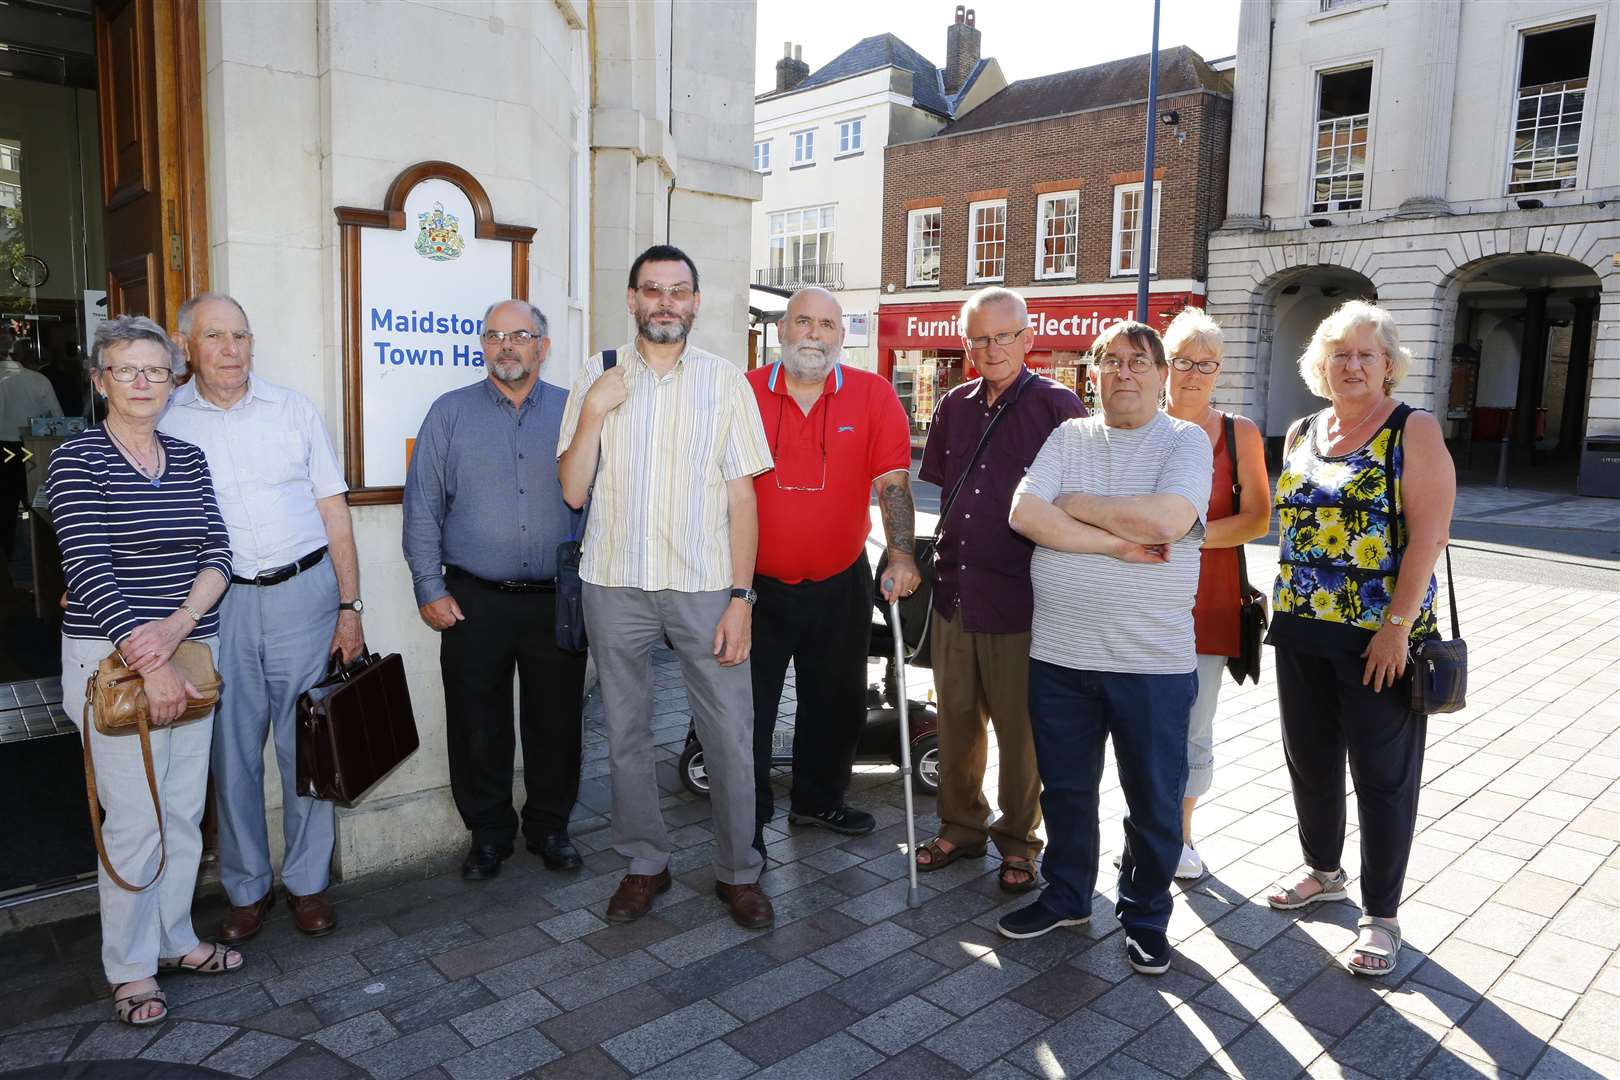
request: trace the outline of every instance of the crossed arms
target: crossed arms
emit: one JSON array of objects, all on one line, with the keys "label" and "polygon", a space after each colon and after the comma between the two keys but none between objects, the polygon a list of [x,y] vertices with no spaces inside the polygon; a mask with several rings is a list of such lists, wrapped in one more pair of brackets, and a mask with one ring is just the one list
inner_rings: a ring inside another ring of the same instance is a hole
[{"label": "crossed arms", "polygon": [[1066,492],[1050,502],[1025,489],[1015,495],[1009,518],[1010,527],[1038,545],[1062,552],[1102,554],[1128,562],[1153,564],[1168,561],[1170,544],[1186,535],[1198,522],[1197,508],[1180,494],[1156,494],[1136,496],[1104,496]]}]

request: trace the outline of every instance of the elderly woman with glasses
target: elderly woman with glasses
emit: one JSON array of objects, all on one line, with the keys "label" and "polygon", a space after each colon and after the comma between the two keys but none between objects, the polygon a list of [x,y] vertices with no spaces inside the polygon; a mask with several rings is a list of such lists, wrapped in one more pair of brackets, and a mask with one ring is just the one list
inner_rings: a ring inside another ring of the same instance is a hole
[{"label": "elderly woman with glasses", "polygon": [[1275,648],[1282,731],[1306,869],[1297,880],[1270,893],[1269,905],[1286,911],[1347,897],[1342,855],[1346,828],[1345,758],[1355,785],[1359,815],[1363,915],[1347,967],[1358,975],[1385,976],[1396,968],[1401,941],[1397,912],[1415,828],[1427,718],[1410,708],[1410,686],[1405,676],[1412,644],[1436,635],[1434,566],[1446,543],[1456,491],[1454,467],[1435,416],[1400,403],[1391,395],[1411,363],[1389,312],[1360,300],[1345,303],[1319,325],[1298,366],[1310,390],[1330,401],[1329,407],[1292,425],[1275,496],[1279,519],[1279,567],[1269,641]]},{"label": "elderly woman with glasses", "polygon": [[200,943],[191,923],[191,905],[201,852],[201,829],[214,715],[175,725],[196,689],[170,661],[182,640],[200,640],[217,653],[217,603],[229,583],[230,547],[204,456],[198,447],[155,431],[180,365],[178,349],[158,325],[145,317],[121,316],[102,323],[93,341],[91,380],[106,409],[104,422],[65,441],[51,457],[45,485],[68,590],[62,633],[63,708],[76,722],[82,714],[87,681],[114,649],[143,678],[152,726],[150,748],[159,806],[153,807],[139,738],[103,735],[90,723],[80,732],[94,754],[97,796],[107,815],[102,831],[107,863],[126,881],[151,883],[138,891],[122,887],[103,867],[98,874],[103,960],[118,1020],[137,1026],[159,1023],[167,1016],[166,998],[154,978],[159,971],[222,973],[242,965],[236,950]]}]

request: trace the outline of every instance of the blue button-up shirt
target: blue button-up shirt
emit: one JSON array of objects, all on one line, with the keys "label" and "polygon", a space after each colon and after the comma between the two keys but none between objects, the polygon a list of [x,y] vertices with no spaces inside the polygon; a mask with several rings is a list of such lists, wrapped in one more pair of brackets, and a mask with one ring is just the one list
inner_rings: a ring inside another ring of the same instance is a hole
[{"label": "blue button-up shirt", "polygon": [[443,567],[452,566],[491,581],[545,581],[556,577],[556,548],[572,534],[578,515],[564,503],[554,457],[568,392],[539,380],[516,408],[489,378],[443,395],[432,404],[412,449],[404,493],[403,546],[419,607],[448,595]]}]

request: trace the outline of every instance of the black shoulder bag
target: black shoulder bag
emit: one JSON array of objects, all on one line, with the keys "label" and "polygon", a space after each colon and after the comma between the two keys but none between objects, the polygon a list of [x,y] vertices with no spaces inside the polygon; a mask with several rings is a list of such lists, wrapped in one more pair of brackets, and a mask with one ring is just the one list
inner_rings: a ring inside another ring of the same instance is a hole
[{"label": "black shoulder bag", "polygon": [[[916,642],[908,654],[906,663],[920,667],[931,667],[931,650],[928,631],[931,621],[932,597],[938,541],[945,522],[957,497],[981,456],[994,430],[1017,400],[1015,396],[996,412],[980,438],[964,470],[942,503],[933,535],[915,537],[914,558],[923,583],[911,596],[899,600],[902,634],[907,643]],[[888,564],[888,551],[886,547],[876,567],[875,582],[878,603],[887,607],[882,595],[882,584]],[[1012,392],[1020,395],[1027,380],[1035,375],[1030,371]]]},{"label": "black shoulder bag", "polygon": [[[558,546],[556,557],[555,643],[560,650],[577,655],[588,651],[588,642],[583,614],[582,583],[579,570],[582,558],[582,541],[590,506],[589,497],[569,538]],[[608,349],[602,353],[604,374],[616,365],[616,350]]]},{"label": "black shoulder bag", "polygon": [[[1238,655],[1227,659],[1227,670],[1240,686],[1246,677],[1258,685],[1260,675],[1262,643],[1268,623],[1267,596],[1251,585],[1247,572],[1244,544],[1236,546],[1239,574],[1240,604],[1239,612],[1240,632],[1240,647]],[[1242,485],[1234,419],[1228,414],[1223,414],[1223,433],[1232,464],[1232,514],[1240,514]]]},{"label": "black shoulder bag", "polygon": [[[1445,551],[1447,584],[1452,636],[1448,641],[1436,637],[1410,644],[1410,710],[1429,715],[1459,711],[1466,706],[1467,672],[1467,645],[1460,635],[1452,567],[1448,544]],[[1394,511],[1392,525],[1396,529],[1402,562],[1406,546],[1398,495],[1399,486],[1393,467],[1393,450],[1396,436],[1403,432],[1405,421],[1413,409],[1402,403],[1386,447],[1384,465]]]}]

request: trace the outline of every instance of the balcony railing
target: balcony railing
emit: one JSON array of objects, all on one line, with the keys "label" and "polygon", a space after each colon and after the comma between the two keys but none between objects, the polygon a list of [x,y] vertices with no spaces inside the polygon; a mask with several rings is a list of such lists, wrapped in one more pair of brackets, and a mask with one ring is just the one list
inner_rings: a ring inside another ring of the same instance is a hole
[{"label": "balcony railing", "polygon": [[816,286],[835,290],[843,288],[842,264],[837,262],[776,267],[754,271],[754,284],[789,289]]}]

